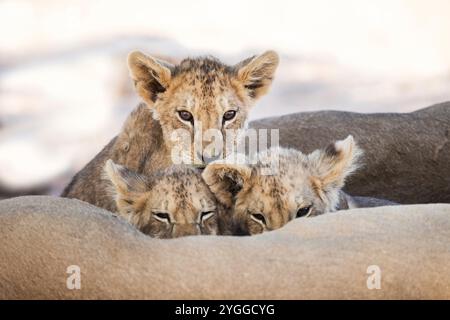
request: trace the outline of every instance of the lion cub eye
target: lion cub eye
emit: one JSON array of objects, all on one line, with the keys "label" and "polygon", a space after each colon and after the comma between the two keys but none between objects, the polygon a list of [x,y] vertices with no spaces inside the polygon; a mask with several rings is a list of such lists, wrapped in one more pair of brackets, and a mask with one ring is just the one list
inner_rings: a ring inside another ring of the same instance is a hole
[{"label": "lion cub eye", "polygon": [[212,217],[215,213],[215,211],[205,211],[207,212],[202,212],[200,216],[200,220],[203,222]]},{"label": "lion cub eye", "polygon": [[178,111],[179,116],[182,120],[191,122],[192,124],[193,122],[193,117],[191,113],[187,111]]},{"label": "lion cub eye", "polygon": [[306,216],[310,213],[312,207],[311,205],[309,206],[303,207],[298,209],[296,216],[296,218],[298,218]]},{"label": "lion cub eye", "polygon": [[236,115],[236,111],[234,110],[230,110],[226,112],[225,112],[223,116],[223,120],[225,121],[229,121],[233,119]]},{"label": "lion cub eye", "polygon": [[170,217],[168,213],[160,212],[157,212],[153,213],[153,215],[155,218],[156,219],[163,222],[170,223]]},{"label": "lion cub eye", "polygon": [[255,214],[251,214],[251,218],[256,221],[262,224],[266,225],[266,221],[264,215],[260,214],[261,213],[257,213]]}]

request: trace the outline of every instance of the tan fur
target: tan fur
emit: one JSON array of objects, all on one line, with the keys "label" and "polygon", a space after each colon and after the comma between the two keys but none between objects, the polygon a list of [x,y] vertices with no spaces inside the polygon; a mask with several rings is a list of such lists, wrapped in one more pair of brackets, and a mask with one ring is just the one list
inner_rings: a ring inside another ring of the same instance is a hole
[{"label": "tan fur", "polygon": [[[335,142],[323,150],[317,150],[307,156],[294,149],[273,148],[261,153],[256,164],[228,164],[223,161],[208,165],[202,175],[204,179],[218,199],[233,213],[232,226],[236,233],[253,234],[280,228],[292,219],[301,216],[313,216],[337,210],[340,200],[340,191],[344,184],[345,178],[356,169],[358,160],[362,152],[356,145],[353,139],[350,135],[347,139]],[[275,155],[279,157],[279,166],[275,175],[265,175],[261,172]]]},{"label": "tan fur", "polygon": [[427,203],[450,203],[450,102],[445,102],[408,113],[361,113],[338,111],[324,111],[304,112],[258,120],[250,123],[250,129],[279,129],[280,146],[294,148],[309,153],[333,140],[337,137],[343,137],[349,134],[353,135],[365,152],[364,170],[359,170],[346,182],[345,191],[350,194],[391,200],[404,204]]},{"label": "tan fur", "polygon": [[[234,66],[228,66],[211,57],[185,59],[175,66],[139,52],[134,52],[129,55],[128,62],[130,73],[138,93],[144,101],[131,113],[118,136],[111,141],[100,153],[77,174],[61,195],[82,200],[112,211],[117,211],[116,206],[107,192],[108,186],[101,178],[103,168],[107,159],[111,159],[115,162],[139,174],[148,174],[173,165],[171,152],[180,145],[180,141],[171,139],[173,133],[180,129],[185,129],[190,135],[190,141],[186,142],[192,144],[196,131],[203,133],[210,129],[218,129],[226,139],[226,129],[242,129],[246,124],[248,113],[255,101],[268,90],[278,63],[278,57],[275,52],[269,51],[259,56],[248,59]],[[201,150],[211,141],[201,141],[200,150],[192,148],[183,154],[183,159],[196,160],[199,166],[204,166],[210,161]],[[180,116],[179,111],[191,112],[193,123],[183,120]],[[224,113],[231,110],[236,111],[235,117],[228,121],[223,120]],[[196,155],[200,151],[200,156]]]},{"label": "tan fur", "polygon": [[[450,299],[450,204],[436,204],[348,210],[344,212],[327,214],[311,219],[295,219],[281,229],[252,237],[199,236],[165,240],[155,239],[144,235],[119,218],[114,218],[109,212],[83,202],[64,198],[35,196],[17,198],[0,201],[0,299],[268,299]],[[70,265],[79,265],[81,273],[81,290],[72,290],[67,287],[68,279],[72,274],[65,272]],[[372,264],[381,268],[381,289],[369,290],[367,284],[373,274],[367,271]]]},{"label": "tan fur", "polygon": [[145,234],[159,238],[173,238],[190,235],[209,234],[217,234],[219,230],[218,218],[220,207],[216,203],[216,199],[202,179],[201,175],[196,169],[185,166],[174,166],[146,176],[135,173],[122,166],[114,164],[113,160],[108,160],[105,166],[105,174],[111,183],[111,197],[115,199],[118,213]]}]

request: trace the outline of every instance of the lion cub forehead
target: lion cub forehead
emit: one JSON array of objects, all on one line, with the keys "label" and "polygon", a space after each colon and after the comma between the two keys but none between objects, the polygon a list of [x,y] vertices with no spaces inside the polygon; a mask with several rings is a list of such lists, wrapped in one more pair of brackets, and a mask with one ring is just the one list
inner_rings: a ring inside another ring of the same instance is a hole
[{"label": "lion cub forehead", "polygon": [[205,57],[187,58],[183,60],[177,65],[175,67],[173,72],[173,76],[175,76],[188,73],[192,74],[196,74],[202,76],[210,74],[218,76],[223,75],[231,75],[233,72],[233,68],[224,64],[219,60],[211,56],[207,56]]},{"label": "lion cub forehead", "polygon": [[[307,176],[309,171],[308,166],[308,156],[297,150],[278,147],[274,147],[263,151],[258,154],[258,160],[254,167],[256,168],[258,175],[264,175],[263,172],[271,172],[273,176],[277,176],[281,179],[297,179],[303,176]],[[268,167],[275,169],[269,171],[263,170]]]},{"label": "lion cub forehead", "polygon": [[157,201],[168,209],[187,204],[193,205],[197,208],[209,207],[214,206],[214,198],[212,194],[201,177],[200,172],[196,169],[186,166],[172,166],[154,177],[157,181],[154,188],[157,193],[156,201]]},{"label": "lion cub forehead", "polygon": [[186,195],[187,193],[191,193],[200,192],[204,183],[202,179],[199,171],[193,168],[186,166],[181,165],[179,166],[172,166],[160,172],[153,176],[156,182],[155,188],[164,191],[162,192],[178,193],[181,195]]},{"label": "lion cub forehead", "polygon": [[[216,107],[218,111],[219,110],[224,110],[236,105],[240,103],[239,99],[229,90],[222,88],[216,92],[210,92],[211,96],[207,98],[203,89],[199,87],[199,91],[201,94],[196,93],[195,90],[188,89],[184,90],[180,90],[174,93],[174,100],[177,101],[180,110],[181,109],[186,110],[194,112],[198,108],[203,108],[207,107],[210,112],[212,107]],[[208,104],[205,107],[205,98]],[[190,85],[185,85],[188,87]]]},{"label": "lion cub forehead", "polygon": [[222,63],[216,59],[211,57],[205,58],[191,58],[183,60],[179,65],[175,66],[172,74],[172,78],[174,82],[174,87],[179,91],[190,91],[200,97],[204,95],[206,96],[216,95],[226,90],[226,88],[231,88],[231,84],[230,79],[235,73],[234,69]]}]

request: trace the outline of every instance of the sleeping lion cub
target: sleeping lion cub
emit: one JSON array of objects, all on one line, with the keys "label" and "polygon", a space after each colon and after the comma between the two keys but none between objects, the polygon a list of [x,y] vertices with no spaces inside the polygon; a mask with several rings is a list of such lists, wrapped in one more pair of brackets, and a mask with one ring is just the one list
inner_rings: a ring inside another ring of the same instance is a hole
[{"label": "sleeping lion cub", "polygon": [[[293,149],[273,148],[259,154],[257,164],[229,164],[225,161],[217,161],[208,165],[202,174],[204,179],[216,197],[233,215],[229,222],[234,234],[255,234],[280,228],[293,219],[301,217],[315,216],[328,212],[356,207],[376,206],[393,204],[392,202],[370,198],[350,197],[342,191],[346,178],[358,168],[358,161],[363,153],[355,143],[352,136],[348,136],[345,140],[335,142],[322,150],[317,150],[308,155]],[[278,158],[278,173],[271,175],[266,175],[262,173],[274,155]]]},{"label": "sleeping lion cub", "polygon": [[118,209],[118,213],[145,234],[159,238],[172,238],[189,235],[210,234],[217,234],[219,230],[218,213],[219,208],[216,204],[216,199],[202,179],[200,173],[194,168],[186,166],[173,166],[167,169],[159,171],[151,175],[144,175],[138,174],[120,165],[115,164],[112,160],[108,160],[104,168],[106,179],[111,183],[109,192],[114,199]]}]

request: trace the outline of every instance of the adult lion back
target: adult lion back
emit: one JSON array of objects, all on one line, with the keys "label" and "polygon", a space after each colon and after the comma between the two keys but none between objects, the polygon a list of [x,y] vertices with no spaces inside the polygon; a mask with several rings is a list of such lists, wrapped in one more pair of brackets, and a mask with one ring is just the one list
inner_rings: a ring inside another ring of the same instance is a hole
[{"label": "adult lion back", "polygon": [[[401,298],[450,299],[450,204],[399,206],[342,211],[313,218],[297,219],[278,230],[251,237],[194,236],[168,240],[154,239],[141,234],[126,222],[108,212],[77,200],[41,196],[23,197],[0,201],[0,299],[68,299],[72,298],[95,299],[139,298],[144,299],[290,299],[333,298],[396,299]],[[68,267],[76,265],[80,271],[80,290],[67,287]]]},{"label": "adult lion back", "polygon": [[405,204],[412,203],[427,203],[450,202],[450,101],[409,113],[385,113],[365,114],[349,112],[331,111],[305,112],[253,121],[250,126],[254,128],[271,128],[280,130],[280,145],[299,149],[308,153],[323,145],[351,134],[365,153],[363,167],[347,181],[345,189],[349,194],[387,199]]}]

